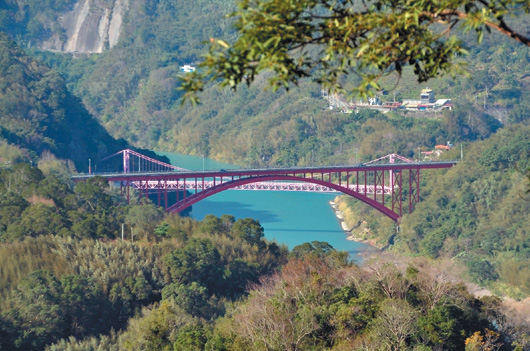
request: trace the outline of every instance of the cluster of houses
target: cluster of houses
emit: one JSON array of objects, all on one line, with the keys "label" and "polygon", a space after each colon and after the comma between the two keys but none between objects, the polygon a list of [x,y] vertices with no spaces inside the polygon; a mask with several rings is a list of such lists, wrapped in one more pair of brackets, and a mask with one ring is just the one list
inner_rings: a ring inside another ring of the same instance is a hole
[{"label": "cluster of houses", "polygon": [[[355,110],[366,109],[372,109],[379,110],[383,112],[399,110],[418,111],[439,111],[447,109],[452,111],[453,107],[451,99],[436,99],[433,89],[426,88],[421,91],[419,100],[405,99],[401,102],[381,102],[379,96],[369,98],[368,101],[359,101],[354,103],[344,101],[341,97],[336,94],[328,94],[324,90],[321,95],[328,100],[330,110],[331,109],[337,109],[348,114]],[[386,95],[383,91],[382,95]]]},{"label": "cluster of houses", "polygon": [[421,111],[432,110],[440,110],[447,109],[452,110],[453,106],[450,99],[435,99],[434,90],[427,88],[421,91],[420,96],[420,100],[414,100],[404,99],[401,104],[402,108],[409,110]]}]

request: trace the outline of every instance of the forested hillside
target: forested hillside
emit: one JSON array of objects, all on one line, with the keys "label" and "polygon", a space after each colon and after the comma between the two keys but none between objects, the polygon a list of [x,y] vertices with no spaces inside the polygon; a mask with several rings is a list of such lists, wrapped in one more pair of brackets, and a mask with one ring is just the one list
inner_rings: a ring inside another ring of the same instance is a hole
[{"label": "forested hillside", "polygon": [[412,215],[403,222],[400,240],[413,252],[434,257],[442,255],[453,257],[466,263],[472,278],[479,283],[485,283],[499,279],[503,286],[496,285],[502,293],[515,287],[523,290],[525,294],[530,294],[530,268],[528,263],[530,258],[530,202],[527,194],[528,180],[523,173],[530,165],[530,127],[526,124],[507,127],[485,141],[475,143],[467,150],[465,160],[442,176],[430,174],[422,195],[423,202]]},{"label": "forested hillside", "polygon": [[[352,208],[348,211],[348,219],[355,235],[367,239],[376,239],[383,246],[393,243],[396,249],[432,257],[447,256],[458,260],[468,265],[471,278],[484,285],[498,280],[501,284],[491,285],[500,293],[511,293],[517,296],[530,294],[530,286],[528,280],[530,236],[528,232],[530,217],[530,203],[527,192],[530,186],[524,172],[530,165],[530,126],[526,123],[503,128],[486,140],[470,144],[464,148],[464,160],[448,171],[424,172],[422,176],[422,186],[421,201],[413,213],[403,218],[400,232],[396,235],[393,223],[379,214],[368,210],[354,200],[344,197],[343,201]],[[461,150],[454,150],[448,157],[456,158]]]},{"label": "forested hillside", "polygon": [[126,206],[103,179],[96,177],[76,185],[73,190],[54,175],[44,176],[38,168],[19,163],[1,171],[0,235],[0,344],[3,350],[166,350],[298,350],[325,349],[329,350],[418,348],[426,350],[462,350],[465,345],[500,348],[504,350],[525,350],[529,345],[525,315],[510,310],[494,297],[475,298],[443,267],[432,261],[417,260],[400,267],[378,260],[359,268],[348,262],[346,253],[338,253],[326,243],[316,242],[295,247],[289,255],[285,247],[266,241],[259,221],[224,215],[219,218],[210,215],[200,222],[174,215],[168,216],[150,202]]},{"label": "forested hillside", "polygon": [[[50,68],[38,58],[32,57],[19,48],[7,35],[0,33],[0,111],[0,160],[3,164],[22,162],[37,164],[48,173],[52,170],[61,173],[65,176],[75,171],[88,172],[88,159],[92,160],[94,167],[104,157],[122,149],[131,147],[127,141],[114,139],[86,109],[79,98],[71,94],[62,78],[54,69]],[[119,165],[119,160],[111,160],[102,165],[110,169]],[[149,150],[142,150],[143,153],[155,158],[166,159],[155,154]]]},{"label": "forested hillside", "polygon": [[[502,130],[503,125],[528,125],[530,95],[529,50],[495,34],[486,35],[482,44],[476,46],[470,34],[463,36],[469,47],[468,76],[442,78],[428,82],[438,96],[453,99],[454,110],[432,115],[409,112],[382,114],[371,112],[343,114],[326,108],[328,104],[320,97],[320,87],[308,78],[290,90],[273,92],[266,90],[265,77],[259,77],[252,86],[233,91],[208,86],[201,97],[203,105],[180,107],[178,87],[179,65],[196,63],[205,49],[203,42],[214,36],[229,40],[236,35],[225,15],[234,10],[235,2],[226,0],[192,2],[163,0],[153,1],[136,0],[129,2],[118,44],[101,54],[76,55],[45,52],[29,44],[54,30],[52,25],[39,32],[39,23],[73,8],[74,2],[39,3],[10,0],[2,10],[2,27],[32,54],[44,59],[66,78],[66,86],[58,75],[35,60],[23,55],[6,37],[2,37],[4,78],[2,105],[2,136],[9,142],[34,151],[38,155],[46,151],[79,163],[116,150],[124,143],[114,143],[79,104],[79,99],[111,134],[140,147],[205,155],[247,166],[327,164],[365,161],[393,152],[412,157],[420,150],[430,150],[435,144],[458,143],[486,139],[500,129],[504,139],[495,138],[466,150],[465,163],[481,158],[480,169],[472,164],[467,168],[483,174],[471,198],[469,189],[457,188],[442,199],[432,198],[440,178],[428,178],[422,198],[426,204],[438,204],[439,208],[424,210],[425,205],[403,222],[403,230],[395,241],[411,243],[410,251],[435,256],[460,254],[461,245],[451,243],[462,226],[466,238],[481,235],[483,230],[496,232],[493,216],[522,181],[516,178],[526,167],[524,136],[517,138]],[[420,88],[406,69],[400,80],[381,82],[391,93],[383,99],[417,98]],[[369,219],[370,231],[385,245],[393,241],[394,228],[355,205],[356,222]],[[497,278],[502,267],[488,259],[497,251],[475,249],[476,255],[465,262],[481,261],[483,266],[493,265],[488,280]],[[449,224],[462,208],[481,218],[465,224]],[[486,165],[488,157],[479,155],[481,147],[494,157],[505,157],[500,169]],[[455,213],[445,212],[453,197],[466,199]],[[431,211],[442,217],[425,228],[419,224]],[[514,262],[524,262],[526,255],[518,252]],[[525,18],[513,23],[518,28],[525,28]],[[473,209],[482,201],[487,201],[480,213]],[[356,78],[348,78],[343,85],[352,87]],[[7,154],[18,154],[10,146],[4,145]],[[522,224],[518,236],[528,237]],[[513,127],[519,134],[527,128]],[[502,251],[513,251],[497,243]],[[502,143],[517,144],[507,149]],[[459,182],[455,179],[446,188]]]},{"label": "forested hillside", "polygon": [[78,98],[72,95],[67,89],[62,77],[39,60],[26,55],[13,41],[4,34],[0,33],[0,74],[1,78],[0,97],[0,134],[3,144],[8,143],[30,151],[26,159],[36,162],[39,156],[54,155],[59,158],[72,160],[78,167],[86,164],[89,158],[96,160],[119,148],[123,148],[128,144],[124,141],[118,142],[110,136],[86,110]]},{"label": "forested hillside", "polygon": [[[39,46],[51,37],[65,35],[60,26],[61,16],[74,8],[75,1],[6,0],[0,8],[0,54],[0,350],[413,350],[529,350],[530,345],[528,313],[512,311],[494,297],[475,298],[436,261],[421,259],[397,266],[379,261],[359,268],[324,243],[315,242],[297,247],[289,254],[286,248],[263,238],[263,229],[257,219],[208,216],[202,221],[166,215],[149,201],[127,205],[117,191],[98,177],[75,186],[64,179],[75,169],[86,171],[87,158],[95,161],[128,145],[207,156],[245,166],[288,166],[363,162],[394,152],[413,158],[438,144],[452,143],[457,148],[441,156],[456,159],[463,144],[464,160],[448,171],[422,173],[421,201],[413,213],[402,218],[400,226],[348,197],[341,200],[355,234],[400,253],[450,259],[468,270],[469,278],[497,292],[520,298],[530,295],[530,202],[525,171],[530,165],[530,50],[496,35],[487,35],[480,46],[463,36],[469,47],[468,76],[442,78],[428,82],[439,98],[452,98],[455,110],[429,114],[406,111],[343,113],[329,109],[318,84],[308,77],[289,90],[267,91],[266,75],[235,91],[206,86],[200,106],[180,105],[181,92],[177,89],[181,65],[198,63],[210,38],[233,39],[236,34],[225,15],[234,10],[235,0],[129,0],[118,42],[100,54],[67,54],[42,50]],[[391,94],[381,97],[387,101],[418,97],[422,88],[407,69],[399,81],[388,79],[381,83]],[[355,86],[356,76],[343,79],[346,88]],[[106,0],[102,4],[110,9],[116,1]],[[515,25],[526,29],[527,23],[520,19]]]},{"label": "forested hillside", "polygon": [[[167,338],[177,337],[178,333],[209,328],[209,322],[224,314],[228,304],[244,295],[246,284],[258,281],[259,276],[271,273],[286,260],[287,249],[263,240],[263,228],[253,219],[236,220],[230,216],[219,218],[211,216],[200,222],[175,217],[163,219],[146,212],[145,204],[142,218],[151,221],[157,228],[155,237],[152,228],[147,228],[145,222],[126,228],[136,231],[134,239],[127,235],[127,240],[107,240],[81,239],[69,234],[52,230],[53,236],[43,233],[25,232],[25,240],[0,245],[0,297],[0,345],[3,350],[43,350],[45,346],[65,338],[85,338],[90,336],[111,335],[137,323],[130,317],[139,316],[143,307],[155,308],[153,304],[162,301],[161,308],[170,308],[163,317],[169,320],[140,322],[146,326],[139,326],[141,333],[154,333],[155,338],[144,338],[131,329],[130,338],[137,342],[128,347],[137,349],[141,343],[165,343]],[[138,218],[131,207],[129,215]],[[42,206],[53,210],[53,205],[43,204]],[[161,335],[156,331],[150,331],[159,327]],[[35,224],[44,224],[42,218]]]},{"label": "forested hillside", "polygon": [[[327,163],[330,158],[339,162],[352,161],[357,150],[363,147],[363,141],[351,139],[344,121],[344,116],[325,109],[328,105],[320,96],[320,86],[310,79],[302,80],[299,86],[288,91],[266,92],[266,77],[260,77],[250,88],[242,87],[236,92],[211,86],[201,95],[203,104],[197,107],[187,106],[180,108],[178,85],[179,67],[185,64],[196,64],[207,48],[205,42],[214,37],[230,41],[235,35],[226,16],[236,7],[233,0],[192,2],[164,0],[150,1],[136,0],[130,2],[118,44],[102,54],[78,55],[51,53],[32,48],[31,52],[41,57],[64,76],[68,86],[83,102],[88,109],[114,137],[123,138],[138,147],[207,155],[217,159],[242,164],[292,164]],[[469,44],[468,77],[446,78],[430,81],[428,86],[435,89],[437,97],[452,99],[456,107],[451,118],[455,121],[450,130],[436,135],[438,139],[448,138],[453,142],[487,137],[489,132],[483,124],[493,124],[493,118],[508,123],[524,120],[528,101],[530,83],[528,50],[498,35],[486,35],[482,45],[473,44],[474,37],[470,34],[465,39]],[[383,86],[391,93],[384,99],[393,100],[395,91],[397,100],[405,98],[417,98],[424,85],[418,85],[409,71],[405,71],[402,79],[382,81]],[[411,153],[413,147],[434,145],[424,144],[399,148],[395,145],[386,145],[380,149],[363,150],[359,157],[368,159],[391,152]],[[344,82],[346,88],[355,86],[356,77]],[[22,28],[20,24],[8,29],[15,38],[15,28]],[[525,27],[524,19],[520,19],[516,26]],[[19,39],[26,46],[28,38]]]}]

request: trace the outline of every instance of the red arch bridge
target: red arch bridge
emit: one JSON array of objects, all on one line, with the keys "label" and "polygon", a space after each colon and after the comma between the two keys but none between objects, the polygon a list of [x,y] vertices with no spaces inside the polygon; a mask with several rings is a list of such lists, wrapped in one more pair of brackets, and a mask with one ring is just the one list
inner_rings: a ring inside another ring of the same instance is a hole
[{"label": "red arch bridge", "polygon": [[[76,181],[81,181],[97,175],[105,178],[111,182],[119,183],[122,193],[130,202],[131,188],[136,189],[140,198],[155,194],[159,206],[163,205],[168,212],[179,212],[210,196],[229,189],[244,190],[276,190],[285,191],[340,192],[351,196],[373,207],[396,222],[405,213],[410,213],[420,200],[420,170],[448,168],[456,164],[456,161],[431,162],[416,162],[393,153],[368,163],[353,165],[258,169],[237,169],[210,171],[191,171],[152,159],[131,150],[123,150],[113,155],[123,154],[123,173],[90,173],[71,177]],[[171,206],[168,202],[168,194],[171,190],[176,192],[176,202]]]}]

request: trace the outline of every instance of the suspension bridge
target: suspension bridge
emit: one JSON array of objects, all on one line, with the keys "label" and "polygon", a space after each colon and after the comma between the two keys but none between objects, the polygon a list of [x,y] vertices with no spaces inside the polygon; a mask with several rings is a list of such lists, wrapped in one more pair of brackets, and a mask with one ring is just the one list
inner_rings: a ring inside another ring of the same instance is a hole
[{"label": "suspension bridge", "polygon": [[[395,154],[391,154],[366,163],[354,165],[258,169],[238,169],[207,171],[192,171],[153,159],[131,150],[127,149],[109,156],[103,160],[122,154],[124,171],[117,173],[93,173],[76,175],[71,178],[75,181],[82,181],[95,176],[105,177],[109,182],[119,183],[122,195],[130,202],[131,196],[131,189],[135,189],[140,198],[151,196],[159,206],[163,206],[169,212],[179,212],[208,197],[226,190],[247,190],[333,192],[340,192],[351,196],[373,207],[396,222],[406,213],[411,213],[420,199],[420,170],[451,168],[457,161],[429,162],[417,162]],[[168,199],[168,192],[176,192],[176,201],[170,205]]]}]

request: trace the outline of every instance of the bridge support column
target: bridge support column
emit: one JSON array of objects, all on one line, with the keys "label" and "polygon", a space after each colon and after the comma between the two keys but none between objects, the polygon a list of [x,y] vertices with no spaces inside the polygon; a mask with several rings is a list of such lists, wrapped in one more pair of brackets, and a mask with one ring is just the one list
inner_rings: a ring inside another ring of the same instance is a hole
[{"label": "bridge support column", "polygon": [[[374,173],[374,199],[377,203],[378,201],[378,191],[381,189],[383,189],[384,183],[382,180],[383,178],[384,170],[378,171],[379,170],[375,170]],[[384,191],[383,193],[383,199],[384,197]],[[382,203],[384,204],[384,200]]]},{"label": "bridge support column", "polygon": [[161,205],[161,191],[162,191],[160,179],[157,184],[157,197],[158,207],[162,206]]},{"label": "bridge support column", "polygon": [[409,172],[409,213],[411,213],[414,209],[416,204],[419,203],[420,181],[420,169],[418,168],[416,169],[410,169]]},{"label": "bridge support column", "polygon": [[124,174],[128,174],[130,171],[130,153],[127,151],[129,150],[124,150],[123,153],[123,172]]},{"label": "bridge support column", "polygon": [[168,191],[167,180],[165,180],[164,183],[164,199],[165,209],[166,211],[169,206],[168,205]]},{"label": "bridge support column", "polygon": [[382,194],[382,203],[384,206],[385,202],[385,172],[383,169],[382,174],[381,188]]},{"label": "bridge support column", "polygon": [[367,197],[367,171],[364,171],[364,196]]},{"label": "bridge support column", "polygon": [[392,198],[392,212],[396,212],[398,205],[399,207],[399,215],[401,218],[402,214],[402,172],[400,171],[394,171],[391,176]]}]

